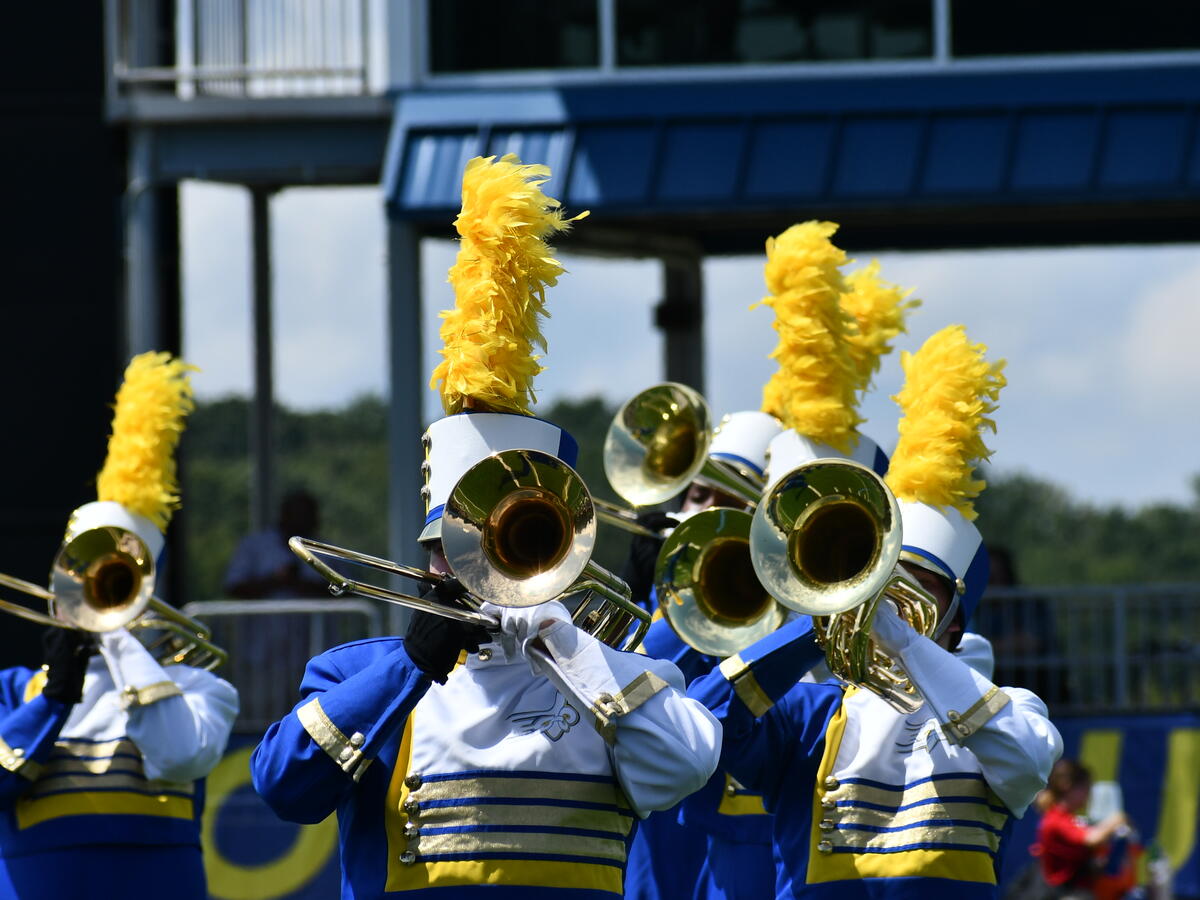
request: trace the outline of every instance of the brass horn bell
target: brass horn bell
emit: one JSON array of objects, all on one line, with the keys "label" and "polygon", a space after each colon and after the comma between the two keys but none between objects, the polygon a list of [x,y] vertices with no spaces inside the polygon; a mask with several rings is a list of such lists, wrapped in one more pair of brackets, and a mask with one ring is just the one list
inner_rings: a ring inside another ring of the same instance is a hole
[{"label": "brass horn bell", "polygon": [[46,601],[48,615],[6,600],[0,600],[0,610],[39,624],[101,633],[127,626],[131,631],[162,632],[151,639],[147,647],[162,664],[184,664],[207,669],[215,668],[227,659],[225,651],[211,643],[211,634],[204,625],[154,597],[155,563],[145,543],[135,532],[117,526],[105,525],[70,534],[52,564],[49,590],[7,574],[0,574],[0,585]]},{"label": "brass horn bell", "polygon": [[[441,545],[453,578],[301,537],[290,538],[291,549],[328,581],[333,595],[357,594],[497,630],[499,622],[481,607],[485,601],[501,607],[528,607],[558,599],[571,606],[570,599],[577,597],[572,613],[575,624],[611,646],[634,649],[649,625],[649,615],[630,600],[629,587],[591,560],[596,534],[596,513],[586,484],[569,465],[549,454],[534,450],[519,449],[498,452],[477,463],[458,480],[445,505],[441,528]],[[453,604],[415,596],[350,578],[323,562],[325,556],[432,585],[456,581],[463,591]]]},{"label": "brass horn bell", "polygon": [[847,681],[871,689],[901,711],[914,711],[923,701],[903,671],[871,640],[871,624],[879,603],[886,595],[918,633],[931,634],[937,623],[937,603],[898,567],[903,531],[897,501],[882,480],[871,469],[846,459],[820,459],[801,465],[778,480],[755,512],[749,538],[753,565],[764,586],[784,606],[810,616],[832,672]]},{"label": "brass horn bell", "polygon": [[741,510],[719,507],[702,511],[685,519],[666,539],[657,559],[654,581],[660,607],[664,617],[683,641],[702,653],[723,658],[730,656],[771,633],[784,621],[785,612],[763,587],[754,570],[750,552],[751,513]]}]

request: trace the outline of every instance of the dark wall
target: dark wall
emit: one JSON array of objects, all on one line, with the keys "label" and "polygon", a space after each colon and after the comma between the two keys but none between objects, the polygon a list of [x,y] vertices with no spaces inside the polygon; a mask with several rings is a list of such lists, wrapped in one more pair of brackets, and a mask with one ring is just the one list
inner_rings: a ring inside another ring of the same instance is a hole
[{"label": "dark wall", "polygon": [[[5,336],[0,362],[5,427],[0,449],[0,571],[44,584],[71,509],[94,498],[94,477],[103,461],[112,400],[124,360],[120,307],[121,246],[120,219],[125,160],[123,133],[105,123],[101,4],[17,4],[7,11],[9,39],[0,60],[0,144],[4,149],[1,193],[4,198],[3,301]],[[7,616],[0,617],[0,665],[40,662],[39,628]]]}]

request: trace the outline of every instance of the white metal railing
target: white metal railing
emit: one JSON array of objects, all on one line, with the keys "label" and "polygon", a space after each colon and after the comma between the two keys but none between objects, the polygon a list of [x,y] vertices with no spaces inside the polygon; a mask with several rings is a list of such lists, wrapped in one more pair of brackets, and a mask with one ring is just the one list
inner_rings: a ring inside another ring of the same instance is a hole
[{"label": "white metal railing", "polygon": [[369,0],[176,0],[170,22],[156,17],[156,5],[140,0],[108,0],[108,61],[117,97],[138,90],[155,89],[187,100],[202,96],[233,97],[302,97],[358,95],[368,93]]},{"label": "white metal railing", "polygon": [[1054,715],[1153,712],[1200,708],[1200,585],[1003,589],[984,597],[971,628],[991,639],[995,653],[997,683],[1028,687],[1044,699]]},{"label": "white metal railing", "polygon": [[239,691],[241,706],[236,725],[238,732],[258,734],[289,711],[297,702],[299,685],[308,660],[341,643],[385,634],[386,622],[383,605],[367,601],[331,598],[286,600],[221,600],[192,602],[184,607],[184,613],[200,620],[212,630],[214,641],[229,652],[229,661],[215,673],[232,683]]}]

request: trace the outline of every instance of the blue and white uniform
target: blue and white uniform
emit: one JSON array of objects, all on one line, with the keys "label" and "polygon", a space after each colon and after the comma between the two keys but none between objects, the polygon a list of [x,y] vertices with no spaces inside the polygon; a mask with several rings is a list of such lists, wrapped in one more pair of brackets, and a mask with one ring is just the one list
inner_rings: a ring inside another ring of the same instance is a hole
[{"label": "blue and white uniform", "polygon": [[200,848],[200,829],[205,777],[222,757],[239,705],[234,687],[207,671],[175,665],[164,668],[124,628],[101,636],[101,653],[90,660],[80,703],[71,706],[42,696],[45,673],[20,667],[0,673],[0,897],[41,898],[87,897],[101,900],[158,897],[168,888],[172,898],[207,898]]},{"label": "blue and white uniform", "polygon": [[337,810],[342,854],[343,897],[364,900],[426,890],[440,898],[478,890],[497,900],[543,896],[613,897],[621,895],[628,840],[637,818],[671,806],[703,784],[715,768],[720,745],[720,725],[699,703],[684,696],[682,676],[671,664],[613,650],[573,626],[561,604],[551,603],[527,609],[497,610],[503,629],[500,639],[467,656],[442,685],[434,684],[411,662],[400,637],[345,644],[310,661],[295,710],[268,730],[250,764],[256,789],[282,818],[312,823]]},{"label": "blue and white uniform", "polygon": [[777,898],[995,898],[998,862],[1011,820],[1025,811],[1061,750],[1061,740],[1038,697],[1020,688],[997,688],[986,676],[907,627],[891,609],[881,609],[876,618],[890,623],[894,654],[926,698],[923,706],[911,715],[902,714],[870,692],[826,684],[798,683],[798,679],[821,658],[807,618],[796,619],[695,682],[688,691],[715,712],[725,728],[721,763],[746,787],[761,792],[774,819]]}]

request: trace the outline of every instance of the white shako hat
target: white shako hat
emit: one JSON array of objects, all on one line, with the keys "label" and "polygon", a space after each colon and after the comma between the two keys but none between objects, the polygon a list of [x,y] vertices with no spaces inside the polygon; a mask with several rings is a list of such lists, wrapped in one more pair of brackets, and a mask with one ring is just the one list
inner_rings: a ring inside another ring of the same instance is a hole
[{"label": "white shako hat", "polygon": [[542,419],[514,413],[477,412],[466,411],[437,420],[431,424],[422,439],[427,457],[422,467],[426,483],[421,492],[426,502],[425,524],[419,538],[422,542],[439,539],[441,535],[441,520],[445,504],[456,483],[471,467],[491,455],[505,450],[520,449],[537,450],[554,456],[572,467],[576,465],[578,450],[577,442],[567,431]]},{"label": "white shako hat", "polygon": [[888,466],[888,456],[872,439],[862,433],[857,434],[857,441],[849,453],[844,453],[829,445],[804,436],[790,429],[780,434],[770,442],[767,452],[766,490],[770,490],[783,476],[800,465],[818,459],[850,459],[869,468],[881,477],[886,474]]},{"label": "white shako hat", "polygon": [[783,431],[783,427],[777,418],[765,412],[746,410],[725,415],[714,430],[708,455],[731,466],[754,481],[762,480],[766,469],[768,444]]},{"label": "white shako hat", "polygon": [[107,526],[114,526],[133,532],[143,541],[153,559],[158,560],[165,543],[165,536],[150,519],[129,510],[121,504],[113,501],[93,501],[77,508],[71,513],[64,538],[64,544],[90,529]]},{"label": "white shako hat", "polygon": [[948,579],[957,593],[964,623],[968,622],[986,586],[990,568],[988,555],[978,528],[953,507],[936,507],[920,502],[898,501],[903,527],[902,558]]}]

